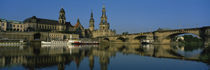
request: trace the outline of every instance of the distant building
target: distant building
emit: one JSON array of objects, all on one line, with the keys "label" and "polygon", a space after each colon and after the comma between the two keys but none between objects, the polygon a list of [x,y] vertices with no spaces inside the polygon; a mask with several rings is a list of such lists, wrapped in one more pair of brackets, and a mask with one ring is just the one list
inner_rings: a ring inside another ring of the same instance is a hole
[{"label": "distant building", "polygon": [[94,21],[92,12],[91,14],[91,18],[89,23],[90,23],[89,29],[92,33],[92,37],[95,38],[96,37],[107,36],[111,36],[116,34],[117,33],[113,30],[110,30],[110,25],[107,21],[106,10],[104,6],[103,7],[102,12],[101,21],[99,25],[99,29],[98,30],[94,30]]},{"label": "distant building", "polygon": [[[109,29],[110,27],[109,22],[108,24],[107,19],[105,7],[103,7],[102,12],[101,21],[99,27],[100,25],[100,29],[96,30],[94,28],[94,20],[92,11],[91,13],[91,17],[89,22],[90,24],[88,29],[85,29],[81,24],[78,17],[77,23],[75,25],[71,25],[71,23],[66,21],[65,12],[65,11],[62,7],[59,14],[58,22],[57,20],[53,20],[47,19],[39,18],[35,16],[30,17],[24,20],[23,22],[19,21],[14,21],[10,20],[0,19],[0,27],[1,31],[5,32],[9,31],[10,32],[49,32],[62,33],[75,34],[79,34],[80,38],[88,38],[93,37],[108,36],[115,35],[115,31]],[[53,34],[52,36],[54,36]]]},{"label": "distant building", "polygon": [[38,18],[35,16],[28,18],[25,20],[24,19],[24,23],[28,25],[27,30],[32,31],[37,31],[52,32],[67,32],[74,31],[74,27],[72,26],[70,22],[66,22],[65,13],[64,9],[62,7],[59,14],[59,16],[58,21],[54,20],[53,20]]},{"label": "distant building", "polygon": [[0,18],[0,23],[1,31],[15,31],[22,32],[26,31],[26,29],[27,25],[20,21],[9,20],[1,19]]}]

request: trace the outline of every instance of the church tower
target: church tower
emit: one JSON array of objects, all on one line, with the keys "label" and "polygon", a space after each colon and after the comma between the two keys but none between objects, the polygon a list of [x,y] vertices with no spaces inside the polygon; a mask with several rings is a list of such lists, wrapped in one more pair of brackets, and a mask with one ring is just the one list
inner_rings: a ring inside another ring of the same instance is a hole
[{"label": "church tower", "polygon": [[94,31],[94,23],[93,12],[91,12],[91,17],[89,23],[89,29],[90,31]]},{"label": "church tower", "polygon": [[[110,25],[107,21],[107,18],[105,6],[103,6],[102,11],[101,22],[100,20],[99,29],[97,30],[95,30],[91,32],[93,34],[90,36],[94,38],[99,37],[108,36],[112,36],[116,34],[114,30],[110,30]],[[91,16],[92,16],[92,15],[91,14]],[[106,68],[106,67],[105,66],[105,68]]]},{"label": "church tower", "polygon": [[61,8],[59,15],[59,24],[65,24],[66,22],[65,12],[63,8]]},{"label": "church tower", "polygon": [[103,6],[101,19],[100,26],[100,30],[109,30],[109,23],[107,21],[106,11],[105,6]]}]

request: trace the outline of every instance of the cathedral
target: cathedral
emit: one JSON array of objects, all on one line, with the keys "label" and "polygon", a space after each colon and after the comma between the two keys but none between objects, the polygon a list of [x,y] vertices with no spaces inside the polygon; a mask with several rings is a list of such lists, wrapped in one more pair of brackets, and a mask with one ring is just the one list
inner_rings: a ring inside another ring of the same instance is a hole
[{"label": "cathedral", "polygon": [[95,29],[95,24],[93,16],[93,14],[91,11],[91,15],[89,23],[89,28],[87,29],[84,28],[81,24],[79,19],[77,19],[77,23],[74,25],[71,24],[71,22],[67,22],[66,19],[65,14],[65,10],[62,8],[60,9],[59,16],[58,20],[54,20],[39,18],[35,16],[33,16],[24,20],[25,21],[14,21],[10,20],[0,19],[0,27],[1,31],[5,32],[9,31],[10,32],[50,32],[63,33],[74,34],[78,34],[80,38],[95,38],[105,36],[110,36],[115,35],[115,31],[114,30],[110,30],[110,25],[107,20],[106,11],[105,7],[103,7],[102,12],[101,20],[99,25],[99,29]]},{"label": "cathedral", "polygon": [[91,13],[91,17],[89,23],[90,23],[89,26],[89,30],[91,31],[92,35],[93,38],[97,37],[108,36],[112,36],[116,34],[115,30],[110,30],[110,25],[107,20],[106,11],[105,7],[103,5],[101,20],[99,25],[99,29],[98,30],[94,30],[94,24],[93,13]]}]

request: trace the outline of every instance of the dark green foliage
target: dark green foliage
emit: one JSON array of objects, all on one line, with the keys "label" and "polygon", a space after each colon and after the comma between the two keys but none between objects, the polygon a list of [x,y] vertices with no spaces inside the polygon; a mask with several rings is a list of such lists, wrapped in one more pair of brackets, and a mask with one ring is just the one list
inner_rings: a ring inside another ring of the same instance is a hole
[{"label": "dark green foliage", "polygon": [[126,38],[120,37],[116,39],[121,40],[124,42],[128,39]]},{"label": "dark green foliage", "polygon": [[183,38],[184,36],[184,41],[185,47],[189,50],[197,49],[202,47],[203,46],[203,42],[202,39],[200,39],[191,35],[184,35]]},{"label": "dark green foliage", "polygon": [[130,33],[126,32],[123,32],[122,35],[128,35]]},{"label": "dark green foliage", "polygon": [[199,42],[193,42],[195,43],[190,42],[192,43],[185,43],[185,47],[184,45],[185,49],[183,50],[188,51],[192,51],[196,49],[203,48],[203,44]]},{"label": "dark green foliage", "polygon": [[[202,39],[201,39],[197,37],[195,37],[191,35],[184,35],[183,38],[184,36],[184,41],[178,41],[179,45],[184,45],[185,49],[183,50],[188,51],[192,51],[196,49],[198,49],[203,47],[203,43]],[[171,39],[174,41],[176,38]]]},{"label": "dark green foliage", "polygon": [[210,63],[210,46],[206,48],[205,48],[201,54],[201,56],[199,58],[203,61],[208,63],[209,65]]},{"label": "dark green foliage", "polygon": [[[177,36],[171,38],[172,41],[177,41],[175,40],[179,37]],[[179,42],[180,42],[180,41],[179,40]]]},{"label": "dark green foliage", "polygon": [[191,35],[184,35],[183,38],[184,36],[184,41],[187,42],[202,42],[202,39],[200,39]]},{"label": "dark green foliage", "polygon": [[146,39],[146,36],[137,36],[139,37],[135,37],[135,39],[139,40],[144,39]]}]

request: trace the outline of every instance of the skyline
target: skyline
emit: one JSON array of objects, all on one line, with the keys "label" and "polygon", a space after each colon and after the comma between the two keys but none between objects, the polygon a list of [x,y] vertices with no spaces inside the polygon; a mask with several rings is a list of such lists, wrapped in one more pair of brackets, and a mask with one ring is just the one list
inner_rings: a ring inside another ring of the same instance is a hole
[{"label": "skyline", "polygon": [[64,8],[66,12],[66,18],[68,22],[70,21],[72,25],[76,25],[77,18],[79,18],[82,25],[86,28],[88,29],[91,10],[93,11],[95,22],[96,29],[98,29],[99,28],[100,18],[102,10],[102,6],[105,5],[107,13],[108,19],[108,21],[110,24],[111,29],[116,29],[116,30],[118,34],[124,32],[135,33],[151,31],[157,30],[159,27],[162,28],[169,28],[173,29],[182,28],[191,28],[196,27],[209,26],[210,24],[210,8],[209,10],[210,4],[209,6],[210,1],[206,0],[180,0],[172,1],[162,0],[158,1],[152,0],[142,0],[140,1],[136,0],[128,1],[124,0],[118,1],[112,1],[108,0],[104,1],[94,0],[95,1],[89,0],[84,0],[71,1],[67,0],[63,1],[55,0],[44,0],[46,1],[38,0],[34,1],[22,0],[17,1],[7,0],[3,0],[1,1],[0,2],[0,8],[3,9],[0,13],[0,18],[3,18],[9,20],[15,20],[22,21],[27,18],[34,16],[36,16],[39,18],[58,20],[59,12],[61,8]]}]

